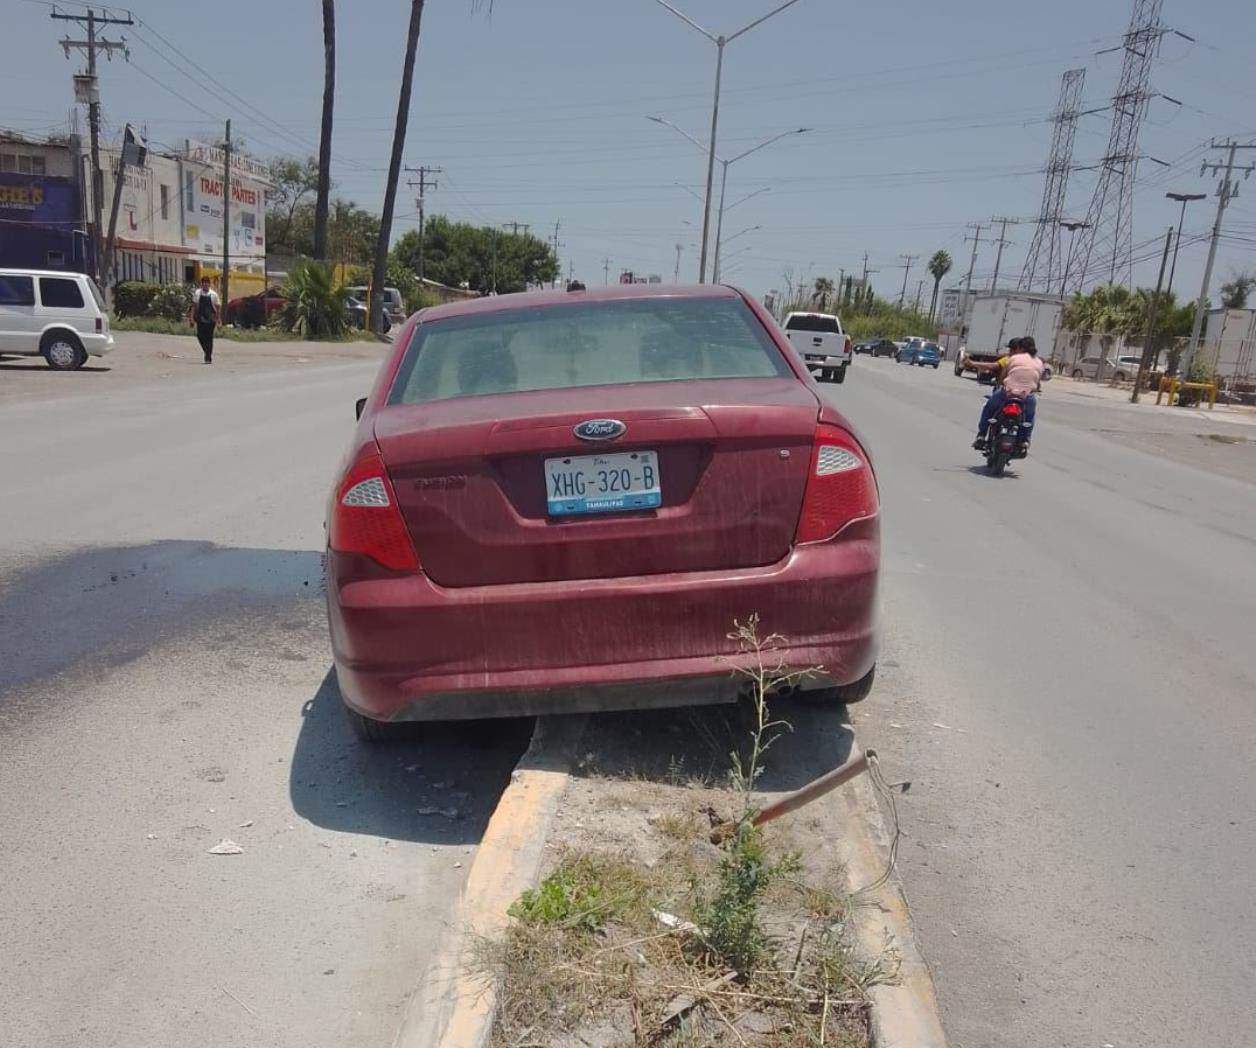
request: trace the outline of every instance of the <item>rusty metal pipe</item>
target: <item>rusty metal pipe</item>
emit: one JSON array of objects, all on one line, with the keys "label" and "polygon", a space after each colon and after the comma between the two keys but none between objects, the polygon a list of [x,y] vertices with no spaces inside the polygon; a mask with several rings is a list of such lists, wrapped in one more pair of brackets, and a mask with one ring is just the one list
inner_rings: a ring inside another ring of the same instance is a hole
[{"label": "rusty metal pipe", "polygon": [[[875,757],[875,750],[858,751],[844,763],[757,812],[751,820],[753,826],[760,826],[804,806],[819,797],[829,792],[868,769],[870,757]],[[735,830],[737,824],[733,822],[724,822],[712,829],[710,836],[712,843],[719,844],[728,839]]]}]

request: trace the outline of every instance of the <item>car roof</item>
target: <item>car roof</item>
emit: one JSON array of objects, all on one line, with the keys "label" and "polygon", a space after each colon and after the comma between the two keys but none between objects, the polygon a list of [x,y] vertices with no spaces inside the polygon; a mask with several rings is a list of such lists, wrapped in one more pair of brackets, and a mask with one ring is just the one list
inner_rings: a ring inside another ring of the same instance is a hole
[{"label": "car roof", "polygon": [[0,275],[10,275],[73,278],[87,275],[76,271],[15,268],[0,268]]},{"label": "car roof", "polygon": [[786,318],[797,316],[820,317],[828,319],[838,319],[837,314],[832,314],[810,311],[791,311]]},{"label": "car roof", "polygon": [[611,301],[658,299],[733,299],[742,297],[737,289],[724,285],[682,285],[634,284],[630,285],[608,285],[583,291],[550,290],[516,293],[456,301],[424,309],[421,314],[421,322],[425,323],[448,318],[491,313],[524,308],[551,307]]}]

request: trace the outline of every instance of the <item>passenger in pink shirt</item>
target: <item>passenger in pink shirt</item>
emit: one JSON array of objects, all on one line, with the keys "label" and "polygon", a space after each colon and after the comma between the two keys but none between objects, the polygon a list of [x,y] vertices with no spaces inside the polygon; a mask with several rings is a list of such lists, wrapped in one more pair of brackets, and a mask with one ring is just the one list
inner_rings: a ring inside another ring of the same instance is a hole
[{"label": "passenger in pink shirt", "polygon": [[1036,343],[1032,337],[1012,339],[1008,347],[1011,352],[994,363],[972,362],[977,371],[999,371],[999,386],[986,401],[981,412],[978,435],[973,445],[974,449],[984,451],[987,432],[990,420],[1012,395],[1022,400],[1024,404],[1023,420],[1019,432],[1019,443],[1028,446],[1036,412],[1036,394],[1040,388],[1046,364],[1037,357]]}]

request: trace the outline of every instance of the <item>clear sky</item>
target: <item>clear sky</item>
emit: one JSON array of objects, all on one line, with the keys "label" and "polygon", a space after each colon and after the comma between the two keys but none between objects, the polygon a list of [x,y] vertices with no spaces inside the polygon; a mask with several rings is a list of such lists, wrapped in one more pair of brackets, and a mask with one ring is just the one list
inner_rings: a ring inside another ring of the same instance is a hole
[{"label": "clear sky", "polygon": [[[802,0],[727,47],[718,151],[729,156],[787,127],[810,127],[730,168],[728,200],[771,187],[726,213],[725,276],[757,293],[781,285],[784,268],[812,276],[856,270],[867,250],[878,291],[895,294],[902,283],[901,253],[917,254],[907,289],[913,298],[926,256],[943,246],[956,258],[949,283],[968,269],[965,224],[1001,215],[1032,219],[1038,209],[1059,76],[1067,67],[1088,66],[1087,106],[1105,106],[1119,76],[1120,54],[1095,55],[1118,43],[1131,12],[1126,1],[842,3]],[[590,284],[629,268],[670,278],[681,242],[681,280],[696,278],[700,206],[685,188],[701,191],[705,159],[689,142],[645,116],[661,115],[707,138],[715,47],[651,0],[496,0],[495,4],[432,0],[425,13],[405,160],[445,168],[428,210],[485,223],[519,222],[548,237],[559,220],[562,261]],[[102,98],[111,134],[127,121],[146,126],[151,140],[176,146],[186,137],[216,137],[226,116],[256,155],[316,152],[322,80],[320,0],[223,0],[211,5],[174,0],[138,0],[132,10],[143,24],[127,31],[132,60],[102,66]],[[1256,24],[1250,0],[1165,0],[1163,19],[1198,42],[1166,37],[1152,87],[1182,102],[1153,101],[1140,146],[1174,167],[1143,164],[1133,220],[1140,283],[1154,283],[1158,237],[1178,215],[1164,191],[1213,192],[1198,168],[1210,135],[1256,140]],[[338,194],[377,209],[382,198],[409,8],[406,0],[340,0],[334,180]],[[4,0],[6,31],[0,42],[0,126],[36,132],[65,126],[78,59],[66,60],[56,42],[67,30],[39,0]],[[1238,268],[1256,269],[1256,181],[1253,177],[1229,211],[1214,285]],[[729,32],[774,6],[773,0],[678,0],[677,5],[712,30]],[[1099,159],[1107,142],[1107,112],[1083,118],[1074,157],[1081,165]],[[1207,244],[1184,240],[1177,289],[1196,295]],[[1010,226],[1002,273],[1018,274],[1033,227]],[[1208,232],[1216,202],[1211,196],[1188,211],[1187,235]],[[1084,215],[1094,174],[1079,171],[1071,183],[1070,211]],[[413,199],[406,190],[394,235],[415,224]],[[989,280],[995,253],[982,244],[975,280]]]}]

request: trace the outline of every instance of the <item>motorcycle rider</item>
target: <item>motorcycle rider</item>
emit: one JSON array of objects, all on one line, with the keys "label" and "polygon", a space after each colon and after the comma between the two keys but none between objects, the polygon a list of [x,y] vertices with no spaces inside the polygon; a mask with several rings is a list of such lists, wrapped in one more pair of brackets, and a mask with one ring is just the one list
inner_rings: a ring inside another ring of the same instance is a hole
[{"label": "motorcycle rider", "polygon": [[1029,336],[1010,340],[1008,345],[1009,353],[993,363],[974,362],[973,366],[979,371],[998,371],[999,385],[984,404],[980,417],[978,434],[973,446],[975,450],[984,451],[989,423],[994,414],[1005,405],[1010,397],[1015,396],[1023,401],[1024,412],[1019,433],[1019,444],[1028,447],[1036,411],[1036,394],[1040,389],[1045,367],[1044,362],[1038,358],[1035,340]]}]

